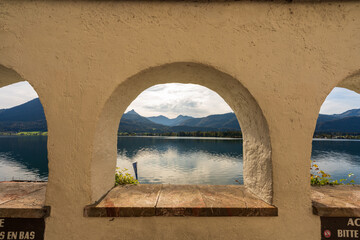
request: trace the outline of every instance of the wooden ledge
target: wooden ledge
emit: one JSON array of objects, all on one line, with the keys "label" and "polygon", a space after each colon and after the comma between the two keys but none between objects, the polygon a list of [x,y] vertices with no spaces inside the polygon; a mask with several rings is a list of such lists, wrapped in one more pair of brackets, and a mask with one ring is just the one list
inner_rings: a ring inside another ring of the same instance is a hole
[{"label": "wooden ledge", "polygon": [[50,212],[50,207],[44,206],[45,200],[45,195],[46,187],[47,183],[41,182],[0,182],[0,218],[43,218],[49,216]]},{"label": "wooden ledge", "polygon": [[[117,187],[111,190],[100,203],[94,205],[86,206],[84,210],[84,215],[88,217],[119,217],[142,216],[277,216],[277,208],[262,201],[246,190],[244,186],[218,185],[150,185],[142,184],[140,185],[129,185]],[[45,200],[46,182],[0,182],[0,217],[5,218],[43,218],[49,216],[50,212],[50,207],[44,206]],[[313,209],[315,215],[326,217],[360,217],[360,185],[350,186],[343,186],[332,186],[312,187],[311,190]]]},{"label": "wooden ledge", "polygon": [[222,185],[162,185],[141,184],[137,185],[128,185],[115,187],[97,204],[86,206],[84,212],[84,217],[134,217],[157,216],[202,216],[206,217],[213,216],[277,216],[278,212],[277,208],[268,204],[254,196],[253,194],[246,190],[244,186]]},{"label": "wooden ledge", "polygon": [[312,196],[313,214],[324,217],[360,217],[360,185],[338,185],[336,186],[330,186],[312,187]]}]

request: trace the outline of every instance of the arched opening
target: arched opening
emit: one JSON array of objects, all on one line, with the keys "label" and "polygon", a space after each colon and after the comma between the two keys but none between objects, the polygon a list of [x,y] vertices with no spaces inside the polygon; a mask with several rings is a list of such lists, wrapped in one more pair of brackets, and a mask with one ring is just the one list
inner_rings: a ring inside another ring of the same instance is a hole
[{"label": "arched opening", "polygon": [[0,66],[0,153],[0,181],[9,181],[13,180],[22,181],[46,181],[48,177],[47,142],[47,124],[43,108],[37,94],[30,84],[19,76],[16,72],[3,66]]},{"label": "arched opening", "polygon": [[1,203],[2,217],[9,218],[43,218],[49,216],[50,208],[45,206],[45,197],[48,175],[47,142],[47,124],[44,110],[37,94],[30,84],[12,69],[0,65],[0,100],[1,98],[0,111],[0,179],[2,192]]},{"label": "arched opening", "polygon": [[312,185],[325,184],[333,183],[336,184],[360,184],[360,93],[360,83],[356,74],[344,80],[336,87],[332,91],[327,97],[322,106],[317,120],[312,147]]},{"label": "arched opening", "polygon": [[360,173],[360,94],[344,88],[334,88],[323,104],[316,125],[312,147],[312,185],[320,184],[317,179],[325,183],[342,183],[340,184],[360,183],[358,180]]},{"label": "arched opening", "polygon": [[218,93],[229,105],[233,109],[242,128],[243,137],[244,159],[243,164],[244,174],[244,184],[247,189],[268,203],[272,203],[272,178],[271,147],[268,126],[261,109],[254,98],[244,86],[238,80],[231,76],[212,67],[201,64],[181,62],[177,63],[167,64],[144,70],[120,83],[107,101],[101,113],[96,130],[91,168],[91,177],[92,201],[96,201],[108,191],[114,184],[114,172],[116,165],[117,153],[116,149],[117,137],[117,131],[122,114],[132,101],[144,90],[154,85],[174,82],[179,83],[190,83],[204,86]]},{"label": "arched opening", "polygon": [[156,85],[145,90],[131,103],[121,118],[118,134],[118,153],[117,166],[119,170],[126,169],[126,173],[137,176],[140,184],[199,184],[222,185],[234,185],[243,184],[242,153],[243,155],[242,138],[239,123],[233,111],[223,99],[215,92],[203,86],[192,84],[171,83]]},{"label": "arched opening", "polygon": [[[343,80],[334,88],[324,101],[317,120],[312,146],[311,185],[320,187],[312,187],[312,202],[314,214],[324,217],[340,217],[357,216],[359,207],[358,195],[360,190],[359,186],[360,166],[360,71]],[[341,185],[335,187],[326,185]]]}]

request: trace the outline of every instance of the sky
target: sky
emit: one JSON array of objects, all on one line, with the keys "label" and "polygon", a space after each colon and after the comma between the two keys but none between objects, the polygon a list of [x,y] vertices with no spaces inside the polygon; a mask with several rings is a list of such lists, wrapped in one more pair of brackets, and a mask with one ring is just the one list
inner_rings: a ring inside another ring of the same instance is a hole
[{"label": "sky", "polygon": [[172,83],[166,84],[156,85],[147,89],[138,96],[129,106],[126,111],[133,109],[141,115],[146,117],[162,115],[172,118],[176,118],[179,114],[196,117],[202,117],[214,114],[220,114],[232,112],[232,110],[224,100],[215,92],[203,86],[192,84],[185,84]]},{"label": "sky", "polygon": [[19,105],[38,97],[37,93],[34,90],[28,82],[21,82],[13,84],[0,88],[0,109],[10,108],[11,107]]},{"label": "sky", "polygon": [[[220,96],[215,92],[203,86],[192,84],[187,84],[172,83],[168,84],[156,85],[147,89],[138,96],[129,106],[125,112],[129,111],[133,109],[141,115],[146,117],[162,115],[166,116],[170,118],[174,118],[181,114],[196,117],[202,117],[214,114],[219,114],[231,112],[233,111]],[[327,97],[321,108],[320,113],[325,114],[330,114],[341,113],[351,109],[360,108],[360,95],[352,91],[342,88],[334,88],[332,92]],[[13,107],[31,100],[38,96],[28,82],[20,82],[0,88],[0,109],[9,108]]]},{"label": "sky", "polygon": [[356,109],[360,108],[360,94],[356,93],[356,92],[343,88],[334,88],[330,94],[327,97],[322,106],[320,110],[320,113],[325,114],[335,114],[342,113],[348,110],[352,109]]}]

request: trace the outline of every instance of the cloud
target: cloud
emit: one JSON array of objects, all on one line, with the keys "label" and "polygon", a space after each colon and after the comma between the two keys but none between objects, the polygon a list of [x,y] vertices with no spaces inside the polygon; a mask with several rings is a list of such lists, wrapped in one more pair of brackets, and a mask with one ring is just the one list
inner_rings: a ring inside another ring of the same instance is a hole
[{"label": "cloud", "polygon": [[[152,116],[163,115],[174,118],[181,114],[197,117],[201,117],[213,114],[219,114],[233,111],[222,98],[215,92],[205,87],[194,84],[187,84],[171,83],[156,85],[149,88],[140,94],[130,105],[126,111],[134,109],[140,114],[144,116]],[[360,94],[343,88],[334,88],[332,92],[328,95],[321,108],[320,113],[325,114],[330,114],[341,113],[351,109],[360,108]],[[24,103],[38,97],[38,95],[28,82],[20,82],[0,88],[0,109],[13,107]]]},{"label": "cloud", "polygon": [[0,109],[9,108],[22,104],[31,100],[38,97],[37,93],[35,91],[28,82],[21,82],[13,84],[0,88]]},{"label": "cloud", "polygon": [[161,85],[156,85],[147,89],[147,91],[154,92],[162,91],[166,88],[165,84],[159,84]]},{"label": "cloud", "polygon": [[342,113],[348,110],[360,108],[360,95],[353,91],[343,88],[334,88],[332,92],[328,95],[321,108],[320,111],[321,114],[335,114]]},{"label": "cloud", "polygon": [[199,103],[195,101],[193,101],[189,99],[180,99],[173,102],[166,103],[162,103],[157,105],[151,104],[145,105],[143,108],[154,111],[166,113],[169,112],[175,112],[194,111],[198,110],[199,106]]},{"label": "cloud", "polygon": [[232,110],[222,98],[215,92],[205,87],[194,84],[185,84],[172,83],[166,84],[156,85],[142,92],[130,105],[126,111],[134,109],[140,114],[144,116],[151,116],[164,115],[171,118],[176,118],[179,114],[197,117],[201,117],[213,114],[232,112]]}]

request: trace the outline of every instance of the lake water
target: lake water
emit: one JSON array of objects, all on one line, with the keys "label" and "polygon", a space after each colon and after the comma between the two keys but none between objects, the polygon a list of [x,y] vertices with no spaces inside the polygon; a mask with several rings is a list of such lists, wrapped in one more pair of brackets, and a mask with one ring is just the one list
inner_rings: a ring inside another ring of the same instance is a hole
[{"label": "lake water", "polygon": [[[144,183],[200,184],[237,184],[236,179],[242,183],[242,139],[163,137],[118,137],[118,150],[117,165],[121,168],[129,168],[128,172],[133,174],[132,162],[138,162],[138,168],[139,182]],[[46,136],[0,136],[0,181],[7,180],[47,180],[48,173],[47,162]],[[322,170],[332,175],[333,179],[346,178],[348,173],[354,173],[356,182],[360,184],[360,140],[320,140],[314,139],[312,157]]]},{"label": "lake water", "polygon": [[312,160],[315,160],[320,169],[327,173],[331,175],[331,179],[337,180],[342,179],[349,179],[347,175],[352,172],[354,175],[351,179],[355,180],[357,184],[360,184],[360,140],[351,140],[343,139],[345,140],[337,139],[336,140],[330,139],[314,139],[313,141]]},{"label": "lake water", "polygon": [[47,180],[48,174],[47,147],[47,136],[0,136],[0,181],[16,179],[14,180]]},{"label": "lake water", "polygon": [[242,181],[242,139],[197,138],[191,137],[118,137],[118,154],[117,167],[130,169],[133,174],[132,162],[136,161],[138,164],[138,175],[140,183],[160,183],[183,184],[237,184],[236,180]]}]

